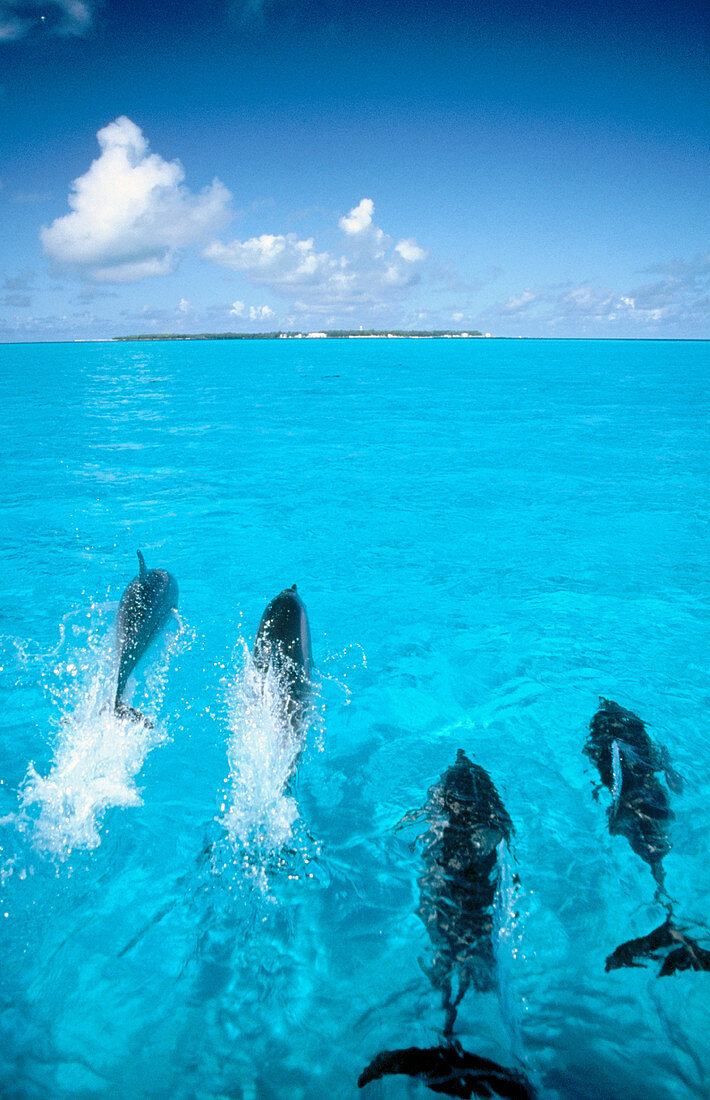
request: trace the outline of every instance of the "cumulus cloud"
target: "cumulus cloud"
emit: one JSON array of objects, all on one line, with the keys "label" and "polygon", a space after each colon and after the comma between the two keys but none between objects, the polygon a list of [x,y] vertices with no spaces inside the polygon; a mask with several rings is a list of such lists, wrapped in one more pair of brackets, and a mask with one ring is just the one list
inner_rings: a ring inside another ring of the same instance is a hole
[{"label": "cumulus cloud", "polygon": [[204,251],[205,257],[234,270],[244,272],[252,282],[268,285],[297,286],[319,282],[331,268],[332,260],[326,253],[316,253],[313,239],[299,240],[295,234],[283,235],[263,235],[243,242],[236,240],[226,245],[218,241],[212,242]]},{"label": "cumulus cloud", "polygon": [[361,233],[372,225],[372,218],[374,211],[374,204],[372,200],[368,198],[363,198],[358,205],[351,210],[348,215],[343,216],[339,221],[340,228],[346,233],[350,235],[355,235]]},{"label": "cumulus cloud", "polygon": [[151,152],[141,129],[124,115],[97,132],[101,153],[85,174],[74,181],[68,200],[72,211],[41,230],[41,239],[46,253],[53,259],[98,282],[131,282],[149,276],[165,274],[174,269],[180,250],[187,246],[200,244],[224,227],[229,219],[228,204],[232,196],[217,178],[196,196],[183,184],[185,173],[179,161],[168,162]]},{"label": "cumulus cloud", "polygon": [[249,316],[251,320],[265,320],[275,316],[274,312],[268,305],[264,305],[260,307],[251,306],[249,312]]},{"label": "cumulus cloud", "polygon": [[313,313],[326,312],[336,306],[347,309],[377,304],[400,296],[420,279],[420,267],[427,254],[412,238],[395,243],[373,222],[374,204],[371,199],[363,199],[348,214],[341,217],[338,223],[344,235],[344,251],[340,254],[317,250],[313,238],[299,239],[295,234],[263,235],[245,241],[235,240],[226,244],[215,240],[204,251],[205,257],[242,274],[252,284],[264,287],[293,300],[298,311]]},{"label": "cumulus cloud", "polygon": [[247,307],[243,301],[237,300],[232,305],[230,312],[232,316],[247,318],[253,321],[263,321],[275,316],[275,312],[267,305]]},{"label": "cumulus cloud", "polygon": [[427,252],[417,245],[414,239],[400,240],[395,247],[395,251],[408,263],[415,263],[426,258]]},{"label": "cumulus cloud", "polygon": [[0,41],[13,41],[23,38],[35,28],[40,28],[62,36],[81,36],[89,30],[93,21],[93,5],[85,0],[0,0]]}]

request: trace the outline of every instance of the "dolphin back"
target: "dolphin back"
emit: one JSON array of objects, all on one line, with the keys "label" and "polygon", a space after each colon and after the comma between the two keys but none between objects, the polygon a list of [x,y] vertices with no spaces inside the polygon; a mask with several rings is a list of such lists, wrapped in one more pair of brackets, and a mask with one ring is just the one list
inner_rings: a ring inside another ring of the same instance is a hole
[{"label": "dolphin back", "polygon": [[171,611],[178,606],[178,585],[174,576],[164,569],[147,569],[142,553],[138,551],[139,573],[129,584],[123,594],[119,605],[117,619],[117,640],[119,655],[119,668],[115,707],[118,712],[128,678],[149,645],[166,621]]},{"label": "dolphin back", "polygon": [[284,590],[270,602],[263,614],[258,628],[253,651],[254,662],[259,672],[264,676],[272,667],[294,705],[303,702],[309,691],[312,672],[312,658],[310,629],[305,606],[294,586]]},{"label": "dolphin back", "polygon": [[[493,989],[495,984],[495,959],[493,946],[494,904],[500,880],[499,846],[513,836],[513,825],[490,776],[460,749],[455,762],[429,791],[427,801],[421,812],[429,822],[429,828],[420,838],[424,870],[419,878],[419,902],[417,914],[425,926],[433,948],[432,962],[427,971],[433,986],[442,992],[446,1017],[444,1035],[451,1035],[455,1022],[457,1006],[471,984],[481,993]],[[458,975],[458,994],[453,996],[453,982]]]},{"label": "dolphin back", "polygon": [[609,832],[626,836],[635,853],[649,865],[659,886],[663,885],[662,861],[670,850],[669,827],[674,817],[668,792],[656,775],[666,767],[666,757],[649,737],[643,721],[630,711],[602,697],[599,709],[590,722],[590,733],[583,750],[597,768],[602,782],[612,793],[614,801],[609,813]]},{"label": "dolphin back", "polygon": [[601,698],[599,708],[590,722],[590,732],[584,750],[598,769],[602,783],[611,790],[614,784],[614,775],[612,758],[614,741],[624,746],[628,757],[633,753],[635,771],[657,772],[663,769],[663,756],[646,731],[644,722],[632,712],[609,700]]}]

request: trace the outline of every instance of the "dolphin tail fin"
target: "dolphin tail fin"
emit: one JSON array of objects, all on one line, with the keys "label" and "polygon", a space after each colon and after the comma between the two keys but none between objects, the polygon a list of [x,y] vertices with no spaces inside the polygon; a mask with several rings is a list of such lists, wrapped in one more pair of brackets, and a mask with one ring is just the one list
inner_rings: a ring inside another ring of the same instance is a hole
[{"label": "dolphin tail fin", "polygon": [[139,577],[141,581],[145,580],[147,576],[147,569],[144,558],[142,552],[138,549],[137,554],[139,562]]},{"label": "dolphin tail fin", "polygon": [[[710,971],[710,951],[700,946],[697,941],[673,923],[670,914],[665,922],[647,935],[623,943],[616,948],[606,961],[606,971],[623,967],[642,967],[646,958],[655,961],[663,960],[658,977],[672,975],[678,970]],[[667,954],[663,955],[664,949],[673,948]]]},{"label": "dolphin tail fin", "polygon": [[692,937],[682,934],[682,943],[667,955],[662,965],[658,977],[674,974],[677,970],[688,970],[710,972],[710,951],[703,948]]},{"label": "dolphin tail fin", "polygon": [[126,719],[143,725],[149,728],[153,728],[152,722],[139,711],[135,708],[131,707],[124,703],[117,700],[114,706],[114,712],[116,716],[122,719]]},{"label": "dolphin tail fin", "polygon": [[455,1097],[500,1097],[506,1100],[534,1100],[535,1095],[529,1083],[523,1075],[482,1057],[465,1052],[457,1042],[432,1048],[409,1048],[391,1051],[382,1051],[360,1074],[357,1084],[360,1088],[387,1075],[402,1074],[422,1079],[433,1091]]}]

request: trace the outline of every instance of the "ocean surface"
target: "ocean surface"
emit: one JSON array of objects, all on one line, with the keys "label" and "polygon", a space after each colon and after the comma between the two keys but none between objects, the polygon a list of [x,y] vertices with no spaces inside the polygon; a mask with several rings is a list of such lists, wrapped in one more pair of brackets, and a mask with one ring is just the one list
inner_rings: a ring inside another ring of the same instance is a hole
[{"label": "ocean surface", "polygon": [[[464,749],[491,777],[515,827],[495,903],[495,988],[466,992],[454,1031],[462,1048],[523,1072],[545,1100],[696,1100],[710,1096],[710,972],[659,977],[660,961],[606,972],[604,961],[617,945],[661,925],[667,910],[707,948],[710,919],[710,691],[708,687],[710,343],[453,340],[440,339],[68,344],[0,346],[0,960],[0,1095],[6,1099],[332,1100],[433,1096],[423,1083],[400,1075],[357,1089],[358,1074],[383,1049],[439,1046],[445,1021],[440,996],[429,977],[433,944],[418,913],[424,822],[396,828]],[[609,833],[610,795],[582,750],[600,695],[636,712],[685,782],[675,794],[665,898],[625,837]],[[272,711],[254,692],[250,651],[268,600],[294,582],[308,609],[317,681],[298,770],[290,781]],[[180,582],[180,609],[140,663],[130,686],[130,701],[152,719],[151,727],[114,717],[116,611],[121,594],[137,571],[137,550]]]}]

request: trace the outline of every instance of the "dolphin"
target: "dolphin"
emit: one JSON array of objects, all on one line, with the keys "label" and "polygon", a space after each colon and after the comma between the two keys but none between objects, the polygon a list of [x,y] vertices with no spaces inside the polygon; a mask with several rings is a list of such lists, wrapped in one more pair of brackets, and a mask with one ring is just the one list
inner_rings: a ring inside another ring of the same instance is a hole
[{"label": "dolphin", "polygon": [[[649,736],[641,719],[615,702],[601,698],[600,707],[590,723],[590,733],[583,750],[597,766],[602,783],[612,793],[612,803],[609,809],[609,832],[625,836],[636,854],[648,864],[658,886],[657,897],[665,893],[663,859],[671,849],[669,831],[674,815],[670,803],[669,791],[680,793],[683,782],[672,767],[666,750],[657,746]],[[667,917],[663,924],[649,933],[622,943],[606,958],[606,971],[643,965],[643,960],[663,960],[658,976],[668,976],[680,970],[710,971],[710,952],[674,923],[671,903],[666,894]],[[666,783],[665,787],[657,776],[664,772]]]},{"label": "dolphin", "polygon": [[612,794],[612,804],[609,810],[609,831],[626,837],[635,853],[648,864],[660,890],[664,883],[663,859],[670,850],[669,828],[674,817],[668,791],[656,775],[665,770],[667,786],[678,791],[680,785],[679,777],[670,767],[665,751],[658,748],[649,736],[641,719],[615,702],[601,698],[600,707],[590,722],[590,733],[583,750],[597,767],[602,783]]},{"label": "dolphin", "polygon": [[119,668],[114,710],[117,715],[148,723],[141,713],[123,703],[123,694],[130,675],[152,640],[164,625],[172,610],[178,607],[178,584],[174,577],[164,569],[147,569],[140,549],[137,553],[139,564],[139,573],[130,583],[123,594],[119,605],[117,619],[117,641],[119,657]]},{"label": "dolphin", "polygon": [[[499,849],[503,841],[509,842],[514,832],[512,822],[488,773],[459,750],[455,761],[429,791],[424,807],[404,816],[398,827],[425,818],[430,826],[422,838],[424,871],[419,879],[420,899],[417,912],[426,927],[434,949],[434,960],[427,972],[433,987],[441,992],[445,1018],[442,1045],[431,1048],[407,1048],[379,1053],[358,1077],[359,1088],[388,1074],[405,1074],[420,1078],[434,1091],[461,1098],[498,1096],[515,1100],[531,1100],[535,1093],[522,1074],[463,1050],[453,1036],[458,1006],[471,984],[480,992],[494,989],[493,907],[500,876]],[[454,997],[454,981],[458,988]]]},{"label": "dolphin", "polygon": [[[442,991],[446,1014],[445,1035],[451,1035],[457,1007],[472,982],[478,991],[484,992],[494,988],[493,905],[498,882],[498,847],[502,841],[509,842],[513,834],[512,822],[488,773],[458,749],[456,761],[429,791],[425,805],[404,818],[400,825],[426,817],[430,826],[423,838],[424,871],[419,880],[420,900],[417,913],[426,927],[434,949],[434,957],[429,976],[434,986]],[[452,1001],[454,978],[458,980],[458,993]]]},{"label": "dolphin", "polygon": [[310,629],[305,605],[298,594],[296,584],[286,589],[270,601],[261,618],[254,643],[253,656],[255,667],[264,679],[271,669],[276,677],[285,717],[295,730],[301,727],[306,712],[310,693],[312,672],[312,659]]}]

